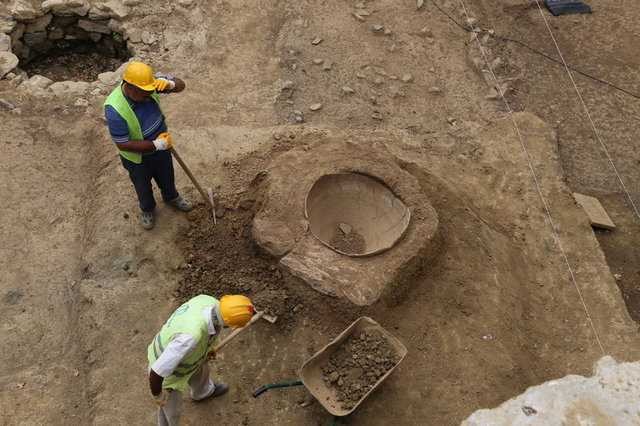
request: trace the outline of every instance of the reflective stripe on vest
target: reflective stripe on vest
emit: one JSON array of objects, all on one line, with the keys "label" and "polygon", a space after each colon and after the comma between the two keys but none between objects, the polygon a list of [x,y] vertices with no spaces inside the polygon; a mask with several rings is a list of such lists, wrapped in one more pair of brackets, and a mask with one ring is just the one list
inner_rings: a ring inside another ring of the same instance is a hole
[{"label": "reflective stripe on vest", "polygon": [[[105,101],[104,106],[110,106],[115,109],[118,114],[126,121],[129,133],[129,140],[142,140],[144,139],[140,124],[138,119],[125,96],[122,89],[122,84],[114,89]],[[118,150],[120,155],[132,162],[139,165],[142,161],[142,156],[140,153],[129,151]],[[151,96],[154,101],[159,105],[159,95],[154,92]]]}]

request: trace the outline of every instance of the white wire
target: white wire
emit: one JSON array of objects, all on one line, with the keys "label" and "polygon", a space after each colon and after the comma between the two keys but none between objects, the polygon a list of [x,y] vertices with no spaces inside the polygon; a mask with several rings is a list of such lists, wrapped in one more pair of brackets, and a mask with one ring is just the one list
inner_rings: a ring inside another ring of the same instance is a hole
[{"label": "white wire", "polygon": [[615,174],[637,217],[640,218],[640,213],[637,207],[625,185],[613,161],[605,144],[600,136],[589,110],[579,90],[571,72],[563,56],[555,37],[545,16],[541,6],[539,0],[535,0],[541,15],[558,53],[572,84],[583,107],[588,118],[594,133],[604,152]]},{"label": "white wire", "polygon": [[[503,91],[496,76],[483,47],[475,32],[473,32],[474,38],[478,44],[481,53],[495,83],[498,92],[504,103],[513,124],[521,146],[537,191],[544,208],[552,233],[554,240],[558,247],[569,272],[571,280],[578,294],[586,316],[602,354],[605,355],[606,353],[594,324],[593,320],[582,293],[577,283],[574,272],[563,247],[550,212],[548,204],[544,196],[529,153],[527,149],[521,132],[509,103],[504,96]],[[459,0],[468,23],[470,19],[464,0]]]}]

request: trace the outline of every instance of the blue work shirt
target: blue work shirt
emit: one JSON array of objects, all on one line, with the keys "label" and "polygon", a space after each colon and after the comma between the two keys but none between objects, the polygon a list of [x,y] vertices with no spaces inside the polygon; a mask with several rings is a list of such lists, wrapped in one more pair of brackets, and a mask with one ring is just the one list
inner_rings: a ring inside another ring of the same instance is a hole
[{"label": "blue work shirt", "polygon": [[[153,141],[159,134],[167,131],[167,127],[165,123],[164,117],[158,104],[151,98],[144,102],[135,102],[125,96],[137,118],[140,124],[144,140],[149,140]],[[109,132],[114,143],[127,143],[130,139],[128,127],[126,122],[111,105],[105,106],[105,115]]]}]

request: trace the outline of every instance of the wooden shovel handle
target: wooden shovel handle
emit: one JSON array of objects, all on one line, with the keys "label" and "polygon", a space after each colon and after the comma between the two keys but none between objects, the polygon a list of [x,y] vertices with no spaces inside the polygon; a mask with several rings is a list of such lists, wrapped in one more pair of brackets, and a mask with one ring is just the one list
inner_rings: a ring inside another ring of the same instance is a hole
[{"label": "wooden shovel handle", "polygon": [[194,176],[189,168],[184,162],[181,157],[175,149],[176,148],[171,148],[170,151],[178,163],[190,179],[196,188],[200,193],[202,197],[212,210],[214,210],[214,207],[206,192],[199,183]]}]

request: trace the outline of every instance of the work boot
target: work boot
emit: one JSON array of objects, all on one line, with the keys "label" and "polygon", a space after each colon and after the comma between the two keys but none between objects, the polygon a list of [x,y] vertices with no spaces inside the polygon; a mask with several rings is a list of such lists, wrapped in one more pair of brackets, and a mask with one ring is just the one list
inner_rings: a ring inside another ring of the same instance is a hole
[{"label": "work boot", "polygon": [[193,205],[189,201],[185,199],[181,196],[179,196],[174,199],[170,201],[169,200],[169,204],[181,211],[185,212],[189,212],[193,209]]},{"label": "work boot", "polygon": [[214,389],[212,393],[200,399],[194,400],[194,401],[198,402],[217,397],[222,395],[228,392],[229,386],[223,383],[217,383],[219,384],[214,384]]},{"label": "work boot", "polygon": [[140,223],[145,230],[151,230],[154,226],[154,217],[153,212],[146,212],[142,211],[140,215]]}]

